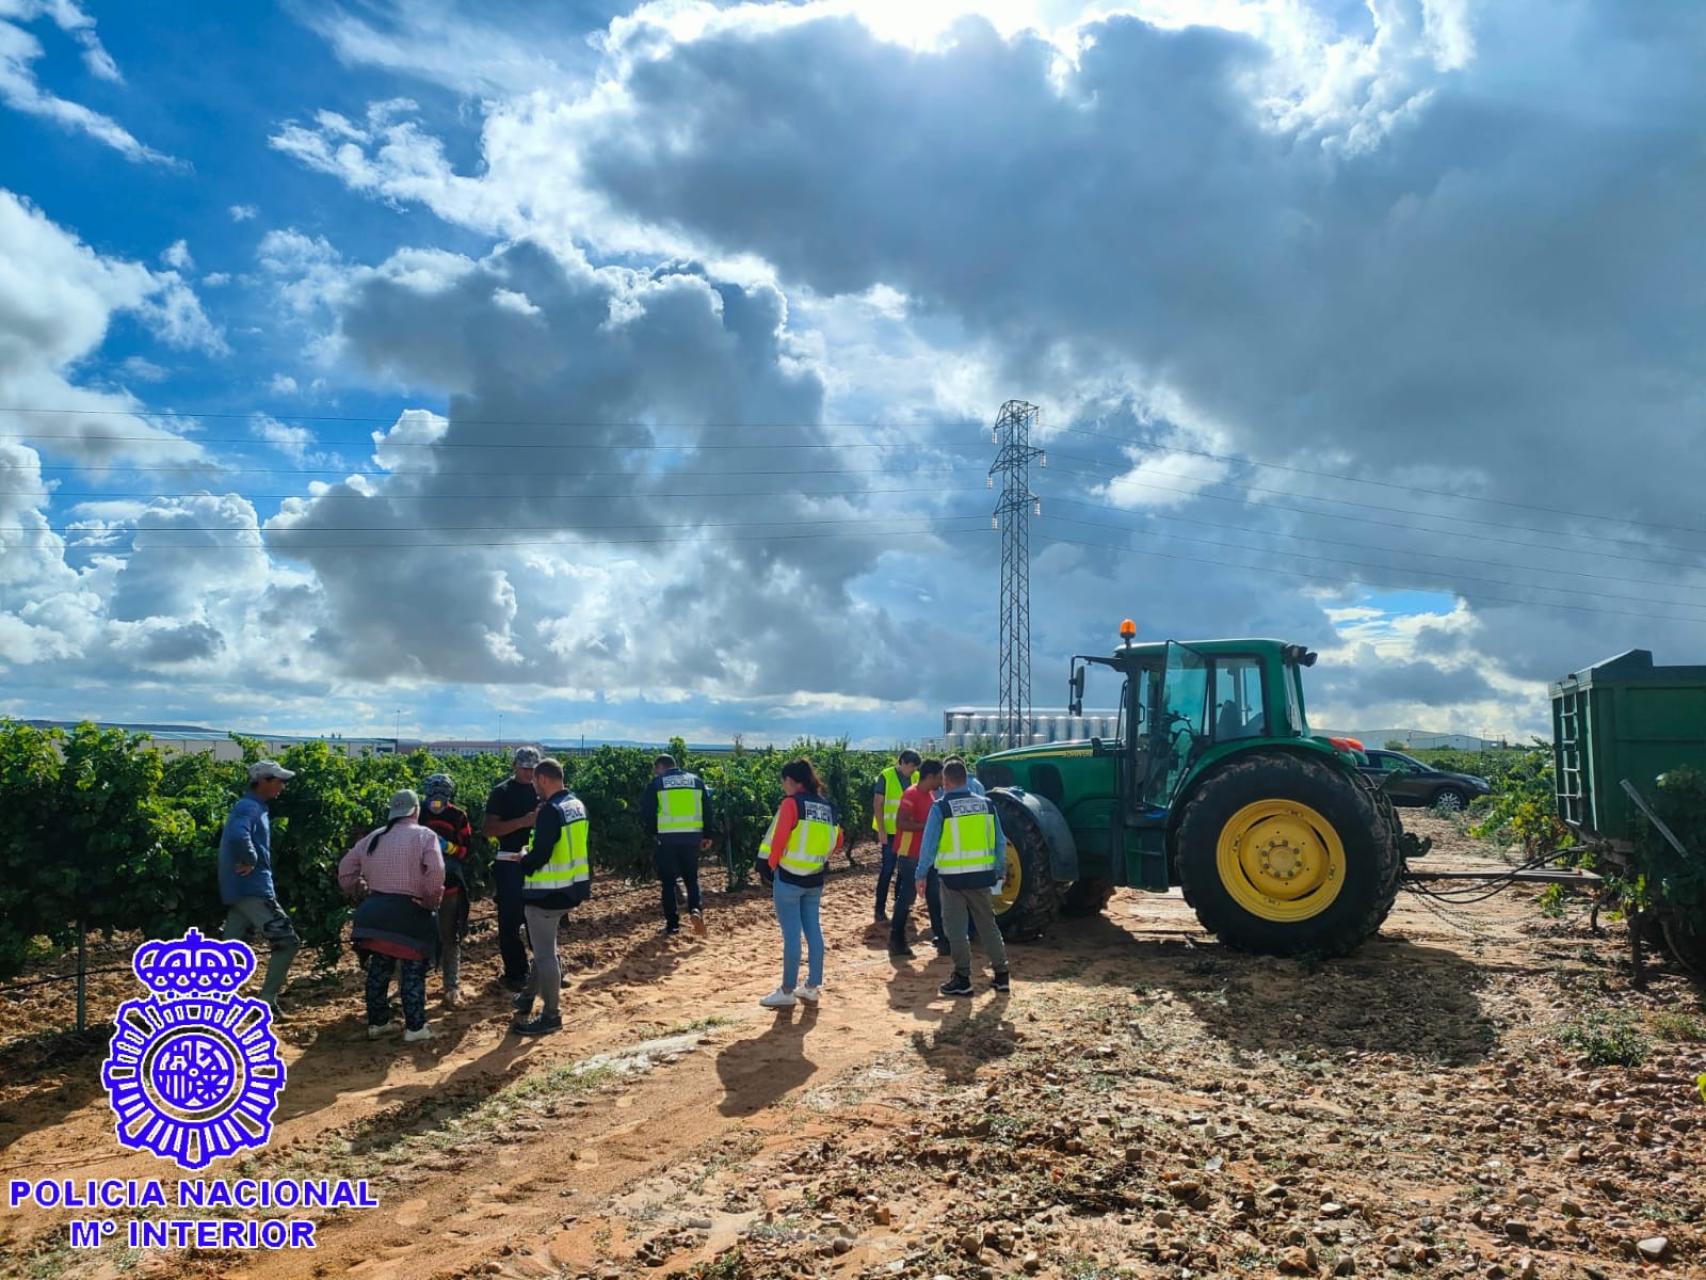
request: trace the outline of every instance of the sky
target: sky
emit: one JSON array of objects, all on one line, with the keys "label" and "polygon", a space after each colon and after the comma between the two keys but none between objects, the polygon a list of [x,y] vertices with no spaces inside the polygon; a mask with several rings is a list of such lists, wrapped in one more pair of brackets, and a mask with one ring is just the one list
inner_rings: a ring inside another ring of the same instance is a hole
[{"label": "sky", "polygon": [[0,715],[180,722],[289,733],[501,736],[777,741],[813,734],[880,746],[939,733],[943,707],[996,701],[1000,535],[991,526],[991,423],[1008,399],[1038,406],[1031,575],[1035,704],[1062,703],[1069,655],[1111,648],[1126,616],[1145,640],[1267,635],[1318,650],[1307,693],[1312,724],[1515,736],[1547,732],[1547,681],[1632,647],[1695,663],[1706,649],[1706,516],[1700,507],[1705,369],[1706,6],[1614,0],[938,0],[812,0],[797,4],[324,0],[268,6],[0,1]]}]

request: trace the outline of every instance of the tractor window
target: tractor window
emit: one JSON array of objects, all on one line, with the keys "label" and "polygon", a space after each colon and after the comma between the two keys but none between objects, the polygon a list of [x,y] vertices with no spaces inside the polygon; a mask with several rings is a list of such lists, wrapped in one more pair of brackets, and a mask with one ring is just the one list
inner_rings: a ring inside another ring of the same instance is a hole
[{"label": "tractor window", "polygon": [[1143,789],[1146,802],[1166,806],[1209,739],[1208,724],[1209,667],[1201,654],[1175,643],[1169,643],[1160,700],[1160,716],[1150,726],[1148,785]]},{"label": "tractor window", "polygon": [[1265,700],[1263,694],[1262,664],[1259,659],[1244,657],[1221,657],[1214,660],[1214,736],[1217,742],[1260,736],[1266,732]]},{"label": "tractor window", "polygon": [[1294,735],[1300,736],[1305,733],[1300,671],[1297,666],[1288,664],[1286,668],[1285,689],[1289,727]]}]

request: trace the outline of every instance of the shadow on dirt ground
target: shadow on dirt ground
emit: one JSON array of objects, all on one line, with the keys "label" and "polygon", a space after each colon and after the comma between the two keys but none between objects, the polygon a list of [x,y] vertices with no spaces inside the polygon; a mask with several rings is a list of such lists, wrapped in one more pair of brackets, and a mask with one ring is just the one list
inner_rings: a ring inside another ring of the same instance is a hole
[{"label": "shadow on dirt ground", "polygon": [[748,1116],[761,1111],[807,1081],[817,1070],[816,1064],[805,1056],[804,1036],[817,1023],[818,1011],[815,1005],[803,1004],[777,1012],[774,1022],[761,1033],[732,1043],[717,1054],[716,1069],[725,1093],[718,1110],[724,1116]]},{"label": "shadow on dirt ground", "polygon": [[934,1029],[914,1031],[910,1038],[914,1049],[931,1069],[940,1073],[948,1084],[970,1083],[983,1063],[1012,1055],[1017,1050],[1018,1038],[1016,1028],[1009,1016],[1011,996],[997,992],[984,1003],[957,1002],[947,1009]]},{"label": "shadow on dirt ground", "polygon": [[1186,1003],[1214,1037],[1243,1052],[1400,1052],[1448,1066],[1481,1061],[1495,1042],[1497,1029],[1478,997],[1488,977],[1481,967],[1453,950],[1377,936],[1351,957],[1335,960],[1278,959],[1238,953],[1215,942],[1192,943],[1136,936],[1105,916],[1075,921],[1058,961],[1027,975],[1024,956],[1042,954],[1042,948],[1015,951],[1015,982],[1081,982],[1089,986],[1130,985],[1140,997],[1160,991]]},{"label": "shadow on dirt ground", "polygon": [[20,1138],[79,1110],[103,1094],[99,1065],[106,1052],[113,1030],[110,1023],[93,1025],[83,1032],[51,1032],[17,1039],[0,1050],[0,1082],[30,1082],[26,1089],[9,1097],[0,1108],[0,1151],[5,1149]]}]

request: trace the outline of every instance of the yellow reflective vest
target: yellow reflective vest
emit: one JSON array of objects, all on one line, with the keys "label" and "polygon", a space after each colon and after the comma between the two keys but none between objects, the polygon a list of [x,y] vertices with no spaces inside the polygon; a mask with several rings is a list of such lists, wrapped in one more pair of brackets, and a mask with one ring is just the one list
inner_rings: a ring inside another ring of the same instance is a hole
[{"label": "yellow reflective vest", "polygon": [[873,806],[872,828],[878,835],[891,837],[897,834],[897,821],[901,799],[908,784],[899,774],[897,767],[891,765],[883,770],[879,780],[883,798],[880,812]]},{"label": "yellow reflective vest", "polygon": [[[565,789],[545,804],[555,810],[561,819],[546,862],[524,878],[523,898],[535,900],[567,891],[577,900],[584,896],[590,880],[590,866],[588,844],[589,823],[585,803]],[[535,852],[539,835],[539,825],[537,821],[526,852],[530,856]]]}]

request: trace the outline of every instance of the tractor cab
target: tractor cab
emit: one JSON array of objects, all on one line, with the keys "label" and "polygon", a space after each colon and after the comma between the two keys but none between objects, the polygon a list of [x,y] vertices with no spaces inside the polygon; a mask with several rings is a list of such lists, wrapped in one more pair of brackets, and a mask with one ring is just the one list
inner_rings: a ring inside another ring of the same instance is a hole
[{"label": "tractor cab", "polygon": [[1161,823],[1192,772],[1217,752],[1241,749],[1258,740],[1308,739],[1300,669],[1314,665],[1318,655],[1302,646],[1270,640],[1221,640],[1184,644],[1176,642],[1135,644],[1135,626],[1128,620],[1120,628],[1124,643],[1110,656],[1074,655],[1069,683],[1070,715],[1081,715],[1086,680],[1090,666],[1107,666],[1122,675],[1120,730],[1114,742],[1091,739],[1092,754],[1117,758],[1122,814],[1137,825]]},{"label": "tractor cab", "polygon": [[1120,677],[1119,728],[1115,738],[1017,747],[980,758],[978,777],[993,792],[1011,848],[997,916],[1010,931],[1033,932],[1055,913],[1097,912],[1119,886],[1160,892],[1181,884],[1207,926],[1236,945],[1283,953],[1344,951],[1364,937],[1396,887],[1398,827],[1389,803],[1358,774],[1350,749],[1312,734],[1306,719],[1302,673],[1318,656],[1304,646],[1265,638],[1138,643],[1129,619],[1112,654],[1075,654],[1069,670],[1068,710],[1079,717],[1092,668],[1107,668]]}]

